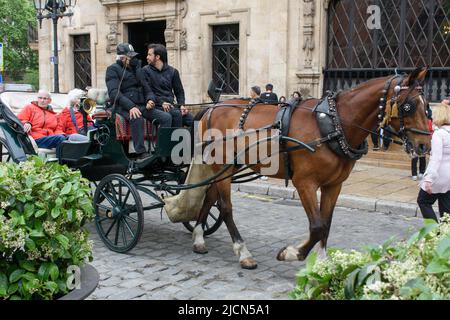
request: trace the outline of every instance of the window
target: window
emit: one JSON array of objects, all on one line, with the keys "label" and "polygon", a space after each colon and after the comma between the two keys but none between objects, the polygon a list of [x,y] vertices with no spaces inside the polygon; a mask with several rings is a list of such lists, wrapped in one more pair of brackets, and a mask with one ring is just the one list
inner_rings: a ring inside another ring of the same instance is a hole
[{"label": "window", "polygon": [[83,90],[87,87],[92,85],[91,74],[91,60],[90,39],[90,35],[78,35],[73,37],[74,43],[74,78],[75,88],[83,89]]},{"label": "window", "polygon": [[237,95],[239,94],[239,24],[231,24],[229,25],[221,25],[213,27],[213,41],[212,45],[213,49],[213,79],[217,86],[222,87],[222,93]]},{"label": "window", "polygon": [[[439,101],[445,96],[450,94],[450,45],[448,32],[450,24],[450,5],[448,0],[338,0],[330,3],[329,11],[327,64],[325,72],[325,90],[335,90],[346,89],[371,78],[392,75],[396,67],[401,72],[410,72],[414,67],[425,66],[430,67],[427,79],[427,98],[432,101]],[[381,12],[381,29],[369,29],[366,23],[369,16],[366,11],[369,5],[379,5]]]}]

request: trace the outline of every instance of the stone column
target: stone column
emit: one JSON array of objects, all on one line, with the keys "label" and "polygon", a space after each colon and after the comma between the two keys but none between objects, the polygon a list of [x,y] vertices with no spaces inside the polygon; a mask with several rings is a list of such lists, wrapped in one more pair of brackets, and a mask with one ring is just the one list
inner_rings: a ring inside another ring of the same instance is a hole
[{"label": "stone column", "polygon": [[170,64],[177,68],[181,68],[181,50],[187,50],[188,46],[187,41],[187,32],[186,28],[183,28],[183,21],[187,14],[188,8],[187,2],[184,0],[175,1],[175,9],[176,15],[172,17],[167,18],[165,34],[166,46],[168,51],[168,55],[169,63]]},{"label": "stone column", "polygon": [[303,17],[300,24],[300,33],[302,37],[301,47],[304,55],[299,64],[299,70],[296,74],[298,78],[298,90],[306,97],[310,96],[315,97],[322,96],[319,92],[319,87],[321,74],[319,70],[319,61],[318,53],[316,49],[316,29],[315,25],[317,24],[316,13],[317,8],[316,5],[316,0],[303,0],[301,4],[300,13],[300,17]]},{"label": "stone column", "polygon": [[119,34],[120,36],[119,27],[119,8],[116,6],[110,6],[112,7],[107,7],[107,13],[106,15],[107,19],[107,23],[109,26],[109,33],[108,31],[106,42],[107,42],[106,47],[106,52],[111,54],[112,53],[116,54],[116,48],[119,43]]}]

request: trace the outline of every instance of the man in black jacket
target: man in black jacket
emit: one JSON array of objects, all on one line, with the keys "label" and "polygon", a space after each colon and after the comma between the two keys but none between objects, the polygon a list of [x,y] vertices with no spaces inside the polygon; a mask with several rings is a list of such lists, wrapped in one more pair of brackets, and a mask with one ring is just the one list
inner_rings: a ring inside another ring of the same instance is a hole
[{"label": "man in black jacket", "polygon": [[[147,57],[148,65],[143,68],[146,81],[148,85],[154,93],[156,98],[155,102],[156,106],[155,109],[147,111],[150,115],[154,112],[160,110],[172,116],[172,127],[182,127],[182,115],[180,110],[180,106],[185,104],[185,94],[178,70],[168,65],[167,58],[167,49],[162,44],[150,44],[148,47],[148,53]],[[175,97],[178,107],[174,107],[175,101]]]},{"label": "man in black jacket", "polygon": [[170,126],[171,119],[162,111],[152,113],[152,117],[148,117],[147,111],[154,109],[156,99],[154,94],[145,82],[143,73],[139,60],[135,58],[138,54],[129,43],[120,43],[117,48],[117,61],[108,67],[106,73],[106,84],[111,101],[117,109],[117,112],[130,122],[131,132],[134,146],[138,159],[144,159],[148,157],[144,143],[144,128],[145,122],[143,116],[150,120],[157,119],[161,125]]},{"label": "man in black jacket", "polygon": [[260,97],[260,98],[264,103],[271,104],[278,104],[278,99],[277,95],[273,92],[273,85],[271,84],[267,84],[265,88],[266,88],[266,92],[262,93]]}]

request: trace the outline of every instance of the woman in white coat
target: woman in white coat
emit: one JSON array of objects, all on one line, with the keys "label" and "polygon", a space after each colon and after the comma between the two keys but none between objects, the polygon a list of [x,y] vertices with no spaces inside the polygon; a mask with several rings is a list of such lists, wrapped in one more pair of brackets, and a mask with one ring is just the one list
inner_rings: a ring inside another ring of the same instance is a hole
[{"label": "woman in white coat", "polygon": [[438,199],[439,211],[441,218],[444,213],[450,214],[450,105],[441,104],[433,109],[433,123],[436,127],[432,139],[431,154],[429,163],[420,186],[421,187],[417,201],[424,219],[433,219],[438,221],[432,206]]}]

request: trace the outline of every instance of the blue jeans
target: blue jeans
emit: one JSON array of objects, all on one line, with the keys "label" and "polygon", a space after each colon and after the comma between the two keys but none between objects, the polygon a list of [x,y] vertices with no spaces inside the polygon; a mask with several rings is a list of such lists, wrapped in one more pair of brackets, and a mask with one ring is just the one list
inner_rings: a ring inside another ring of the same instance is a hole
[{"label": "blue jeans", "polygon": [[49,149],[56,148],[56,155],[59,159],[60,155],[60,144],[67,139],[66,136],[62,135],[52,135],[45,137],[35,140],[38,147],[41,148]]}]

